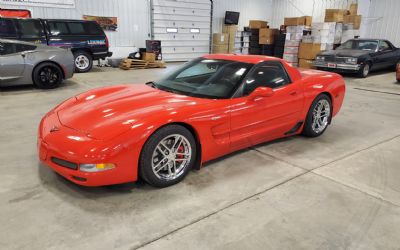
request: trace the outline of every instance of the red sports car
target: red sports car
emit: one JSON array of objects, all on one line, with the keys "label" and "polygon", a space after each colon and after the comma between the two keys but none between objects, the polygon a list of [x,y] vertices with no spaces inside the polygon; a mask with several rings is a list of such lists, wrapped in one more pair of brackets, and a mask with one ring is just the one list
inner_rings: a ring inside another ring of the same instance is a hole
[{"label": "red sports car", "polygon": [[140,177],[153,186],[164,187],[180,182],[191,168],[199,168],[202,163],[241,149],[267,141],[298,134],[312,137],[321,136],[341,107],[345,93],[345,83],[341,76],[334,73],[311,70],[300,71],[290,66],[284,61],[273,57],[238,55],[207,55],[185,64],[173,73],[158,81],[140,85],[123,85],[96,89],[80,94],[65,101],[45,115],[40,124],[38,139],[39,156],[41,161],[69,180],[78,184],[88,186],[97,186],[136,181]]}]

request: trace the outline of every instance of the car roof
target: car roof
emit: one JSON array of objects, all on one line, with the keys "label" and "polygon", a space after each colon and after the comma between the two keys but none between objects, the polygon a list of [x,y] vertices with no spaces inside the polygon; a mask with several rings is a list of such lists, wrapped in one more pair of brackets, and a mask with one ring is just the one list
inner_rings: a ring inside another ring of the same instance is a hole
[{"label": "car roof", "polygon": [[266,56],[258,55],[250,55],[232,54],[207,54],[209,55],[205,55],[202,57],[209,59],[214,59],[229,60],[243,62],[247,63],[256,64],[265,61],[277,61],[282,62],[286,64],[287,63],[283,60],[279,58]]}]

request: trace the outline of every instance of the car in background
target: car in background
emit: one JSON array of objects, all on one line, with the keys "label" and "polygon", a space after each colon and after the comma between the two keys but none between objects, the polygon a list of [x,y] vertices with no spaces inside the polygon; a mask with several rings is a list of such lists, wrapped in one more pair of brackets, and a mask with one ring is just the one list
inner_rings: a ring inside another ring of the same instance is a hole
[{"label": "car in background", "polygon": [[98,88],[72,97],[48,112],[41,121],[38,131],[38,154],[41,161],[67,179],[80,185],[91,186],[100,186],[135,181],[140,177],[155,187],[166,187],[177,183],[183,179],[191,168],[199,168],[203,163],[241,149],[279,138],[302,134],[309,137],[316,137],[322,135],[342,106],[345,94],[345,83],[341,75],[314,70],[298,70],[281,59],[262,56],[213,54],[198,58],[186,64],[162,79],[144,84],[130,84]]},{"label": "car in background", "polygon": [[109,44],[107,36],[99,25],[95,21],[81,20],[49,19],[31,19],[9,18],[0,18],[0,38],[18,40],[44,44],[65,48],[70,48],[74,56],[75,67],[75,71],[80,73],[90,71],[93,65],[93,60],[104,59],[111,56],[113,52],[109,52]]},{"label": "car in background", "polygon": [[67,79],[72,77],[74,73],[74,58],[70,49],[64,49],[45,45],[13,40],[0,39],[0,87],[17,85],[34,84],[37,88],[48,89],[58,87],[64,79]]},{"label": "car in background", "polygon": [[355,73],[360,77],[365,78],[372,71],[390,68],[396,69],[396,64],[400,62],[400,49],[395,47],[392,43],[387,40],[379,39],[351,39],[342,44],[342,45],[334,50],[324,51],[317,55],[314,65],[317,69],[322,70],[347,73]]}]

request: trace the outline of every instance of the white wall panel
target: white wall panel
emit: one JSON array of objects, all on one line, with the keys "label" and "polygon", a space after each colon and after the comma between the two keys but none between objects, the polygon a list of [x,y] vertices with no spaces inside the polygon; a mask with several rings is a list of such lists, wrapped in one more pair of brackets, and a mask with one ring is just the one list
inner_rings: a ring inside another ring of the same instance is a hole
[{"label": "white wall panel", "polygon": [[272,17],[272,0],[214,0],[213,21],[213,33],[221,32],[223,23],[224,23],[225,11],[233,11],[240,12],[239,23],[239,28],[243,28],[244,26],[248,26],[249,20],[256,19],[265,20],[270,21]]},{"label": "white wall panel", "polygon": [[110,31],[106,32],[110,42],[110,50],[114,52],[114,57],[127,56],[134,46],[139,47],[145,46],[145,40],[149,39],[150,27],[150,9],[148,0],[76,0],[76,9],[49,8],[25,6],[5,5],[0,5],[0,8],[18,9],[19,8],[31,10],[33,18],[52,18],[75,19],[82,19],[82,15],[107,16],[114,16],[118,17],[118,30],[115,32]]},{"label": "white wall panel", "polygon": [[400,47],[400,17],[399,13],[400,7],[400,0],[371,0],[368,17],[366,19],[366,36],[373,38],[384,38],[389,40],[393,43],[398,47]]}]

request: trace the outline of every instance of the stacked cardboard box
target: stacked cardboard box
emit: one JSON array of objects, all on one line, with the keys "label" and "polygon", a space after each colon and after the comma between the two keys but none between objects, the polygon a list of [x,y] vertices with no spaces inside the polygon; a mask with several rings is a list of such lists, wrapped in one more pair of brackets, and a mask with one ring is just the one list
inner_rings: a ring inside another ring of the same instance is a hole
[{"label": "stacked cardboard box", "polygon": [[346,9],[326,9],[325,12],[325,22],[344,22],[344,17],[349,14],[349,11]]},{"label": "stacked cardboard box", "polygon": [[321,49],[321,44],[313,43],[309,43],[301,42],[299,48],[299,52],[298,56],[299,60],[299,67],[304,68],[313,68],[313,60],[314,62],[316,56],[320,53]]},{"label": "stacked cardboard box", "polygon": [[274,50],[274,57],[283,58],[285,42],[286,38],[286,34],[282,34],[278,33],[280,34],[276,34],[274,39],[275,43]]},{"label": "stacked cardboard box", "polygon": [[228,53],[232,53],[235,52],[235,44],[236,34],[238,29],[237,25],[223,25],[222,32],[228,35]]},{"label": "stacked cardboard box", "polygon": [[283,58],[286,61],[290,64],[295,67],[298,67],[298,54],[299,50],[300,42],[299,40],[286,40],[285,43]]},{"label": "stacked cardboard box", "polygon": [[353,28],[357,30],[360,29],[361,21],[361,15],[349,15],[344,17],[344,23],[347,24],[353,24]]},{"label": "stacked cardboard box", "polygon": [[228,42],[229,42],[227,33],[214,33],[213,36],[213,42],[212,53],[216,54],[219,53],[224,53],[222,54],[228,53]]},{"label": "stacked cardboard box", "polygon": [[262,47],[260,43],[260,30],[268,28],[268,22],[260,20],[250,20],[249,23],[249,30],[251,34],[249,38],[249,54],[261,54],[262,50]]},{"label": "stacked cardboard box", "polygon": [[251,32],[245,31],[244,31],[242,33],[242,47],[241,54],[249,54],[250,40]]},{"label": "stacked cardboard box", "polygon": [[327,22],[323,23],[313,23],[312,28],[312,32],[311,32],[313,39],[313,43],[316,43],[321,45],[321,50],[328,50],[333,49],[333,45],[335,42],[336,28],[336,24],[338,23],[332,22]]},{"label": "stacked cardboard box", "polygon": [[284,25],[287,26],[311,26],[312,21],[312,17],[310,16],[304,16],[300,17],[293,17],[285,18],[284,21]]},{"label": "stacked cardboard box", "polygon": [[259,31],[259,44],[268,45],[273,45],[274,43],[274,38],[277,33],[279,33],[279,30],[277,29],[261,28]]}]

